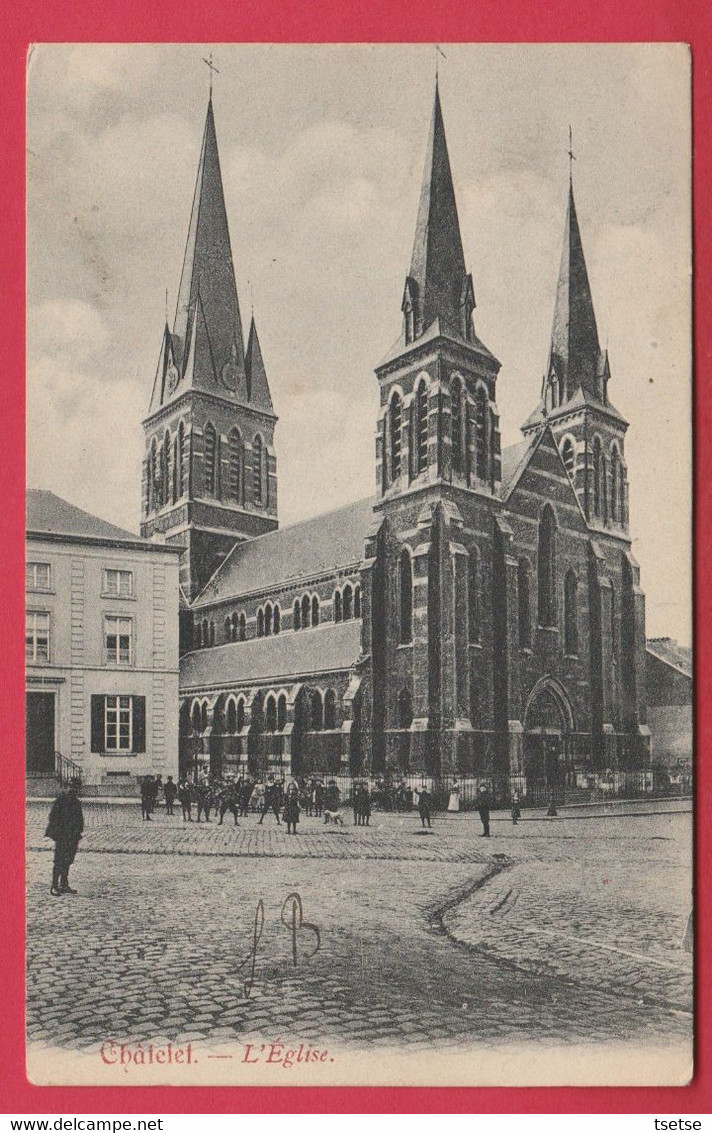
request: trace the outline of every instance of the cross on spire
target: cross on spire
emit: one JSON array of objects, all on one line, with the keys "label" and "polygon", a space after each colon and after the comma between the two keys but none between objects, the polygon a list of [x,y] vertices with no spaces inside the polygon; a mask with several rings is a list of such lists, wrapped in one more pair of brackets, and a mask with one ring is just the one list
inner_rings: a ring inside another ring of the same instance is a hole
[{"label": "cross on spire", "polygon": [[573,163],[576,159],[574,152],[573,154],[572,135],[572,128],[569,124],[569,146],[567,152],[569,159],[569,168],[570,180],[572,180],[572,167]]},{"label": "cross on spire", "polygon": [[439,56],[442,56],[445,60],[447,57],[441,48],[439,44],[435,44],[435,48],[436,76],[436,84],[439,76]]},{"label": "cross on spire", "polygon": [[212,51],[207,58],[203,58],[203,61],[209,69],[210,74],[209,89],[210,97],[212,97],[213,81],[213,75],[220,73],[218,68],[213,63]]}]

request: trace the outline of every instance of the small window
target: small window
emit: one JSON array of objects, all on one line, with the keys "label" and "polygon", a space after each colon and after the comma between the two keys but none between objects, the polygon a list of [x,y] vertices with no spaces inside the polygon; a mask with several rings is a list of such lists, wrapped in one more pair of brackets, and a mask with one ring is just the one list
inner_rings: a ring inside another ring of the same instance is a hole
[{"label": "small window", "polygon": [[204,429],[204,474],[205,490],[208,495],[218,496],[218,472],[219,464],[218,439],[215,428],[209,422]]},{"label": "small window", "polygon": [[354,592],[354,617],[357,619],[361,618],[362,614],[361,597],[361,589],[360,585],[356,585]]},{"label": "small window", "polygon": [[269,696],[266,701],[265,710],[265,730],[270,733],[274,733],[277,729],[277,705],[274,696]]},{"label": "small window", "polygon": [[575,461],[573,444],[570,438],[566,438],[563,443],[561,451],[562,459],[569,476],[573,477],[574,473],[574,461]]},{"label": "small window", "polygon": [[351,586],[348,582],[344,587],[343,596],[343,621],[350,620],[353,616],[353,591]]},{"label": "small window", "polygon": [[452,469],[454,473],[460,474],[463,469],[462,452],[463,448],[462,407],[462,387],[459,377],[455,376],[450,383],[451,405],[451,415]]},{"label": "small window", "polygon": [[321,694],[319,690],[315,690],[312,695],[311,704],[311,731],[321,731],[324,725],[323,708],[323,703]]},{"label": "small window", "polygon": [[566,573],[564,591],[564,607],[565,654],[576,655],[578,651],[578,620],[577,597],[577,579],[574,571],[571,569]]},{"label": "small window", "polygon": [[246,616],[244,612],[240,613],[238,627],[239,625],[238,632],[239,640],[243,643],[246,639]]},{"label": "small window", "polygon": [[265,632],[265,618],[263,609],[260,607],[257,613],[257,636],[260,637],[264,636]]},{"label": "small window", "polygon": [[341,591],[337,590],[334,592],[333,605],[333,618],[334,622],[341,622],[343,619],[343,608]]},{"label": "small window", "polygon": [[336,695],[334,689],[328,689],[325,695],[324,708],[324,724],[325,730],[335,730],[336,726]]},{"label": "small window", "polygon": [[50,661],[50,615],[46,612],[27,611],[26,618],[26,660],[34,662]]},{"label": "small window", "polygon": [[117,617],[106,615],[105,620],[105,646],[106,662],[110,664],[127,665],[132,664],[132,622],[130,618]]},{"label": "small window", "polygon": [[298,631],[301,627],[301,608],[299,599],[295,599],[293,606],[293,629]]},{"label": "small window", "polygon": [[415,474],[419,474],[426,470],[428,462],[428,436],[429,432],[428,421],[428,392],[425,382],[421,381],[416,389],[415,406]]},{"label": "small window", "polygon": [[225,725],[227,733],[232,733],[236,732],[237,722],[236,705],[234,700],[230,699],[227,704],[226,709],[226,718]]},{"label": "small window", "polygon": [[318,595],[313,595],[311,601],[311,622],[312,626],[318,626],[320,619],[320,607]]},{"label": "small window", "polygon": [[263,503],[263,441],[259,434],[254,437],[252,448],[253,502],[258,505]]},{"label": "small window", "polygon": [[281,628],[281,610],[279,605],[275,605],[272,618],[273,632],[274,635],[279,635]]},{"label": "small window", "polygon": [[392,399],[390,409],[390,475],[391,483],[399,478],[401,470],[401,441],[402,407],[400,395],[396,392]]},{"label": "small window", "polygon": [[311,601],[308,595],[303,595],[301,603],[301,620],[303,628],[308,628],[310,624]]},{"label": "small window", "polygon": [[51,568],[49,563],[29,562],[26,565],[26,589],[30,591],[48,591],[51,587]]},{"label": "small window", "polygon": [[285,729],[287,721],[287,701],[285,693],[281,693],[277,702],[277,730],[281,732]]},{"label": "small window", "polygon": [[130,598],[133,594],[133,572],[127,570],[111,569],[105,569],[103,573],[103,592],[106,596]]}]

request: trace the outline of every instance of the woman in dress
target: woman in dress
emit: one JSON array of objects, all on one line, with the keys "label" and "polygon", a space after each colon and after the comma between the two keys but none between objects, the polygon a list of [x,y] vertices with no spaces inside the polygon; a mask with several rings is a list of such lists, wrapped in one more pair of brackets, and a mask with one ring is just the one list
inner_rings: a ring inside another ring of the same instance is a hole
[{"label": "woman in dress", "polygon": [[450,791],[448,806],[448,812],[459,812],[460,808],[460,802],[459,798],[460,792],[460,788],[457,780],[454,780]]},{"label": "woman in dress", "polygon": [[300,812],[299,795],[299,790],[296,783],[291,783],[287,791],[284,807],[283,816],[287,826],[287,833],[296,835],[297,832],[296,827],[299,821]]}]

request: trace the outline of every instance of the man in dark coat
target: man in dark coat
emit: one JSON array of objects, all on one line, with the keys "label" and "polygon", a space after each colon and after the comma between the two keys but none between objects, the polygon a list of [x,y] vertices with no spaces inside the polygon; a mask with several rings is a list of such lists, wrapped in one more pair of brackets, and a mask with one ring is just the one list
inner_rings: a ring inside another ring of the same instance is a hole
[{"label": "man in dark coat", "polygon": [[476,807],[482,823],[483,828],[482,837],[490,837],[490,810],[491,804],[489,792],[486,786],[482,785],[479,789],[476,803]]},{"label": "man in dark coat", "polygon": [[225,815],[228,810],[233,814],[234,820],[234,824],[238,826],[239,789],[235,781],[228,780],[223,786],[219,793],[218,799],[219,809],[219,820],[218,825],[222,825]]},{"label": "man in dark coat", "polygon": [[173,780],[172,776],[168,776],[167,781],[163,787],[163,793],[166,804],[166,814],[172,816],[174,813],[174,804],[178,791],[177,787]]},{"label": "man in dark coat", "polygon": [[55,844],[51,890],[53,897],[77,891],[69,886],[69,869],[75,858],[84,827],[83,812],[78,795],[79,781],[72,778],[67,789],[58,796],[51,809],[45,835],[53,840]]},{"label": "man in dark coat", "polygon": [[255,783],[249,775],[243,781],[240,790],[240,814],[244,817],[248,816],[250,802],[254,789]]},{"label": "man in dark coat", "polygon": [[431,829],[432,796],[424,784],[420,789],[415,789],[418,796],[418,809],[421,820],[422,827],[425,828],[427,823],[427,827]]},{"label": "man in dark coat", "polygon": [[192,793],[190,784],[187,779],[180,782],[178,793],[181,804],[183,821],[192,821],[192,815],[191,811],[192,805]]},{"label": "man in dark coat", "polygon": [[143,777],[140,787],[142,819],[150,821],[153,808],[154,792],[154,779],[147,775]]},{"label": "man in dark coat", "polygon": [[281,824],[280,819],[280,812],[282,797],[281,787],[279,782],[274,782],[272,776],[270,776],[265,787],[264,795],[263,808],[258,824],[262,824],[265,816],[272,809],[277,821],[277,824]]},{"label": "man in dark coat", "polygon": [[210,819],[209,817],[212,795],[210,783],[205,779],[200,779],[197,784],[196,788],[197,806],[197,818],[198,824],[201,820],[201,813],[204,813],[205,821],[209,823]]}]

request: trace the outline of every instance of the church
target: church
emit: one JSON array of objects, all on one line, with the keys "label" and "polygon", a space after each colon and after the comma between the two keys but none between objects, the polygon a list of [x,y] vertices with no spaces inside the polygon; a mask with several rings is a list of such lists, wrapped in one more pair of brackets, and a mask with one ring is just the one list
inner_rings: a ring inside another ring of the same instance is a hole
[{"label": "church", "polygon": [[202,766],[217,774],[249,770],[254,774],[406,776],[490,782],[498,792],[515,783],[524,798],[566,787],[575,789],[611,772],[644,771],[651,761],[645,699],[645,604],[628,528],[627,423],[611,401],[608,353],[601,349],[573,191],[570,183],[548,365],[543,378],[532,382],[532,407],[517,445],[501,448],[497,401],[500,362],[476,334],[474,284],[465,262],[440,98],[436,85],[410,268],[402,293],[400,335],[375,368],[381,403],[375,427],[375,495],[289,527],[279,528],[276,418],[254,317],[244,340],[210,95],[175,318],[165,329],[144,434],[141,535],[181,546],[180,773]]}]

